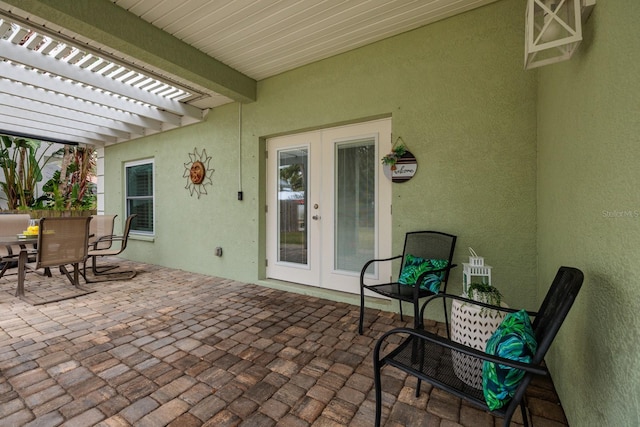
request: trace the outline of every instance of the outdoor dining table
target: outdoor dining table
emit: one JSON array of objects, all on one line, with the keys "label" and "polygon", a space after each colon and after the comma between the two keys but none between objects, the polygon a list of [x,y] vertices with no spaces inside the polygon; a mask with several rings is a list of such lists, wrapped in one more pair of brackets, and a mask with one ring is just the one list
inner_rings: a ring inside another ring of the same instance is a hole
[{"label": "outdoor dining table", "polygon": [[26,271],[26,265],[28,258],[28,254],[29,250],[26,245],[32,245],[37,243],[38,239],[37,235],[31,236],[19,237],[16,235],[11,236],[0,236],[0,245],[5,246],[12,246],[19,245],[21,249],[18,258],[18,282],[15,296],[22,298],[24,295],[24,283]]}]

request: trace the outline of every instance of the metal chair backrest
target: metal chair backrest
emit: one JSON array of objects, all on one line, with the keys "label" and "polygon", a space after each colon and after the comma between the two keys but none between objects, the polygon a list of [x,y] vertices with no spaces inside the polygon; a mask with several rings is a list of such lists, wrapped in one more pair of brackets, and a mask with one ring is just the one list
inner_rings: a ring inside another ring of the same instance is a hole
[{"label": "metal chair backrest", "polygon": [[582,272],[578,269],[570,267],[560,267],[537,313],[532,325],[538,347],[537,351],[533,359],[533,363],[541,363],[545,355],[567,315],[577,296],[582,285],[584,277]]},{"label": "metal chair backrest", "polygon": [[[9,236],[16,237],[16,235],[21,234],[26,230],[30,222],[30,214],[0,214],[0,236]],[[0,258],[17,255],[20,251],[20,247],[16,245],[12,246],[0,246]]]},{"label": "metal chair backrest", "polygon": [[122,238],[123,236],[122,243],[121,252],[124,251],[127,245],[129,234],[131,229],[131,225],[133,220],[137,215],[138,214],[132,214],[127,217],[124,228]]},{"label": "metal chair backrest", "polygon": [[20,234],[26,230],[29,225],[30,221],[30,214],[0,214],[0,235],[5,236],[14,236]]},{"label": "metal chair backrest", "polygon": [[[114,221],[117,215],[91,215],[89,244],[92,249],[106,249],[110,248],[112,241],[109,239],[98,240],[104,237],[112,236],[114,232]],[[98,241],[97,246],[94,248],[95,241]]]},{"label": "metal chair backrest", "polygon": [[[581,270],[571,267],[560,267],[536,315],[532,326],[537,344],[537,349],[531,361],[532,364],[539,365],[543,363],[544,358],[575,300],[582,285],[584,277]],[[515,391],[511,400],[505,410],[508,419],[513,414],[525,395],[527,388],[533,377],[532,373],[526,373],[520,384]]]},{"label": "metal chair backrest", "polygon": [[[426,259],[447,259],[451,265],[457,237],[453,235],[441,232],[433,231],[415,231],[413,232],[407,232],[405,236],[405,242],[403,252],[401,269],[404,264],[406,256],[410,254],[414,256]],[[443,282],[446,284],[450,270],[447,270]]]},{"label": "metal chair backrest", "polygon": [[88,250],[88,242],[90,217],[76,217],[56,218],[52,217],[40,219],[37,254],[36,261],[36,268],[43,268],[68,264],[81,263],[86,259]]},{"label": "metal chair backrest", "polygon": [[[117,255],[123,252],[126,248],[133,220],[138,214],[132,214],[127,217],[122,235],[111,235],[105,238],[108,242],[108,246],[105,248],[98,247],[98,249],[94,249],[90,246],[88,254],[91,257],[108,255],[113,256]],[[119,242],[120,246],[113,245],[114,242],[117,243]]]}]

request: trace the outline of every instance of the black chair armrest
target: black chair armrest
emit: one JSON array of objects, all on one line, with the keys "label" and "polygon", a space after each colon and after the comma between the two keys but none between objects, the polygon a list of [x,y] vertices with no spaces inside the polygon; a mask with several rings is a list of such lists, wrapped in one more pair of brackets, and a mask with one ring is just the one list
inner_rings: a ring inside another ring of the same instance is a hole
[{"label": "black chair armrest", "polygon": [[[381,347],[386,338],[392,335],[399,334],[409,335],[409,337],[402,341],[400,346],[408,342],[405,340],[418,339],[428,341],[436,345],[450,349],[483,360],[523,370],[532,374],[544,376],[548,375],[548,370],[543,366],[532,363],[525,363],[489,354],[485,352],[428,332],[422,330],[407,328],[395,328],[381,335],[374,348],[374,363],[378,363],[382,360],[380,356]],[[383,357],[393,356],[393,350]]]},{"label": "black chair armrest", "polygon": [[363,286],[364,284],[364,278],[366,271],[371,264],[375,262],[384,262],[402,258],[402,255],[399,255],[388,258],[380,259],[373,259],[366,262],[361,270],[360,277],[360,285]]},{"label": "black chair armrest", "polygon": [[[426,307],[429,303],[437,299],[450,300],[457,300],[471,305],[475,305],[499,311],[508,312],[517,312],[521,310],[520,308],[503,307],[477,301],[471,299],[456,295],[445,293],[440,293],[427,298],[424,302],[421,308],[420,313],[420,318],[423,318]],[[526,310],[527,314],[533,317],[537,316],[537,312],[533,311]]]}]

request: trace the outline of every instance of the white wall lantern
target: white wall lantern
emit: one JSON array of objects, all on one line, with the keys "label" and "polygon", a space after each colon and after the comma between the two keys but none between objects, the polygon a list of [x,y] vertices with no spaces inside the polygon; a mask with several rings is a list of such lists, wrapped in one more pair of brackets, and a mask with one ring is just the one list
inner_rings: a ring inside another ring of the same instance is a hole
[{"label": "white wall lantern", "polygon": [[570,58],[582,40],[582,23],[586,21],[596,0],[528,0],[526,14],[525,43],[525,69],[530,69],[566,60]]}]

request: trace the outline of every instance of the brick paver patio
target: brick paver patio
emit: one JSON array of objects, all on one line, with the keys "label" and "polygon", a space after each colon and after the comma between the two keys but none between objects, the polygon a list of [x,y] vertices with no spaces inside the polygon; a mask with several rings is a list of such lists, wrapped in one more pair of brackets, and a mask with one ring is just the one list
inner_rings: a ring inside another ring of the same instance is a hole
[{"label": "brick paver patio", "polygon": [[[208,276],[144,264],[127,263],[140,271],[134,280],[90,284],[97,292],[70,300],[34,306],[14,297],[16,276],[0,278],[0,426],[252,426],[372,426],[374,417],[372,350],[377,336],[392,327],[410,325],[391,314],[368,309],[366,335],[357,335],[358,307],[351,305]],[[420,399],[415,397],[415,380],[388,366],[383,377],[384,397],[383,423],[387,426],[498,426],[502,420],[461,402],[455,397],[424,385]],[[567,425],[551,382],[539,382],[530,388],[529,404],[534,426],[553,427]],[[38,284],[39,276],[28,274],[26,289],[37,294],[40,287],[71,286],[58,276]],[[435,330],[443,326],[434,322],[427,326]]]}]

